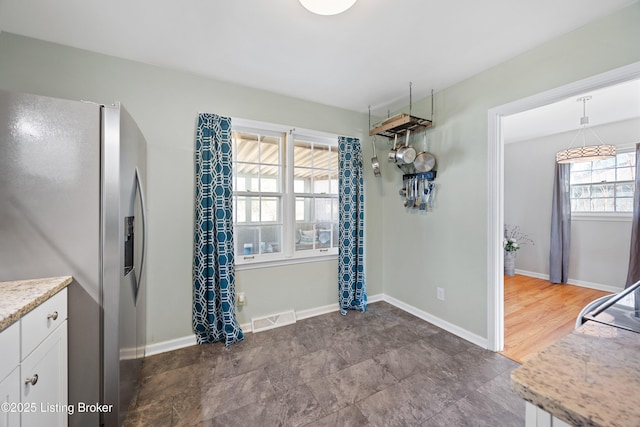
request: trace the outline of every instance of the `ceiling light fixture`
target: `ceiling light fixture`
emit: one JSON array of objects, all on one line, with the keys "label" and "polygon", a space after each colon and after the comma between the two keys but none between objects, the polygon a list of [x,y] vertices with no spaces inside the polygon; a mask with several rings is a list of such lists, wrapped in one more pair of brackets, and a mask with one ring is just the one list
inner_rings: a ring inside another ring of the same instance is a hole
[{"label": "ceiling light fixture", "polygon": [[[567,149],[557,152],[556,159],[556,163],[572,163],[598,160],[602,160],[616,156],[616,146],[605,144],[602,140],[592,129],[588,127],[589,119],[586,113],[586,102],[592,98],[591,96],[577,98],[577,101],[583,103],[583,115],[580,120],[581,128],[575,136]],[[593,134],[600,143],[600,145],[586,146],[586,136],[587,130]],[[573,144],[580,135],[582,135],[583,147],[572,148]]]},{"label": "ceiling light fixture", "polygon": [[304,7],[311,12],[320,15],[335,15],[344,12],[355,4],[356,0],[299,0],[303,7]]}]

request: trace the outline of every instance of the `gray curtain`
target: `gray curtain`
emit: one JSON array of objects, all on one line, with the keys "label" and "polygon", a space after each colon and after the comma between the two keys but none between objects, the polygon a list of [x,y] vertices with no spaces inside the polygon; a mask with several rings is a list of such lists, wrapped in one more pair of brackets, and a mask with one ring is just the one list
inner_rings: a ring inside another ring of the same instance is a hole
[{"label": "gray curtain", "polygon": [[550,282],[555,283],[567,283],[568,277],[570,244],[571,226],[570,180],[570,164],[555,164],[555,174],[553,190],[550,249],[549,268]]},{"label": "gray curtain", "polygon": [[635,182],[635,189],[633,207],[632,232],[631,235],[630,256],[627,280],[625,288],[630,286],[640,279],[640,197],[640,142],[636,146],[636,159]]}]

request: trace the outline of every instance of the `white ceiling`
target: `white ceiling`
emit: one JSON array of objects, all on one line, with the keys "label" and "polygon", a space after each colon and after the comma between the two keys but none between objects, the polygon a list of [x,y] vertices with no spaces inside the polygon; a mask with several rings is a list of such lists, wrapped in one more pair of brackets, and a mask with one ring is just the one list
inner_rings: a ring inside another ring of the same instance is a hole
[{"label": "white ceiling", "polygon": [[504,142],[509,143],[533,139],[569,131],[576,131],[581,127],[580,120],[583,114],[583,103],[577,100],[588,95],[592,98],[586,102],[586,114],[589,119],[589,126],[592,127],[609,123],[640,117],[640,80],[634,80],[605,88],[591,91],[548,105],[505,117],[502,123]]},{"label": "white ceiling", "polygon": [[109,0],[0,0],[0,30],[160,66],[176,69],[364,113],[371,104],[374,114],[384,115],[386,109],[408,104],[408,83],[413,82],[414,100],[443,89],[569,31],[639,0],[395,0],[360,0],[344,14],[333,16],[316,16],[301,7],[298,0]]}]

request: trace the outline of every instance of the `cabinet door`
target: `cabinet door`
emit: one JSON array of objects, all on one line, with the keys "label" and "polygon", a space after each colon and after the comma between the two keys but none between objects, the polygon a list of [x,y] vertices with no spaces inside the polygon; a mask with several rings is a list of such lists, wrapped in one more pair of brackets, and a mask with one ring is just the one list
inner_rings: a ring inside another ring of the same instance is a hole
[{"label": "cabinet door", "polygon": [[17,405],[20,401],[20,371],[19,367],[16,367],[5,379],[0,382],[0,403],[5,404],[9,404],[9,406],[3,405],[0,411],[0,427],[19,427],[20,423],[20,417],[19,408]]},{"label": "cabinet door", "polygon": [[[22,362],[21,371],[22,403],[27,408],[30,404],[38,410],[22,413],[22,427],[60,426],[64,427],[68,426],[67,399],[67,326],[65,322],[48,337]],[[27,383],[27,379],[32,381]]]}]

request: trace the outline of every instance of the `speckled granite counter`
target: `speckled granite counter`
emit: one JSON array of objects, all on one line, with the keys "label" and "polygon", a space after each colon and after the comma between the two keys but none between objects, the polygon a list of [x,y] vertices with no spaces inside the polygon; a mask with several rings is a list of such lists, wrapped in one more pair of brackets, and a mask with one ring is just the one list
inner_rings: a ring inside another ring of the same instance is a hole
[{"label": "speckled granite counter", "polygon": [[570,424],[577,426],[640,426],[640,406],[636,401],[640,393],[640,334],[592,322],[587,323],[545,350],[529,359],[525,364],[513,371],[511,376],[514,389],[526,400]]},{"label": "speckled granite counter", "polygon": [[33,309],[71,283],[73,279],[70,275],[61,277],[5,282],[0,282],[0,331],[5,329]]}]

